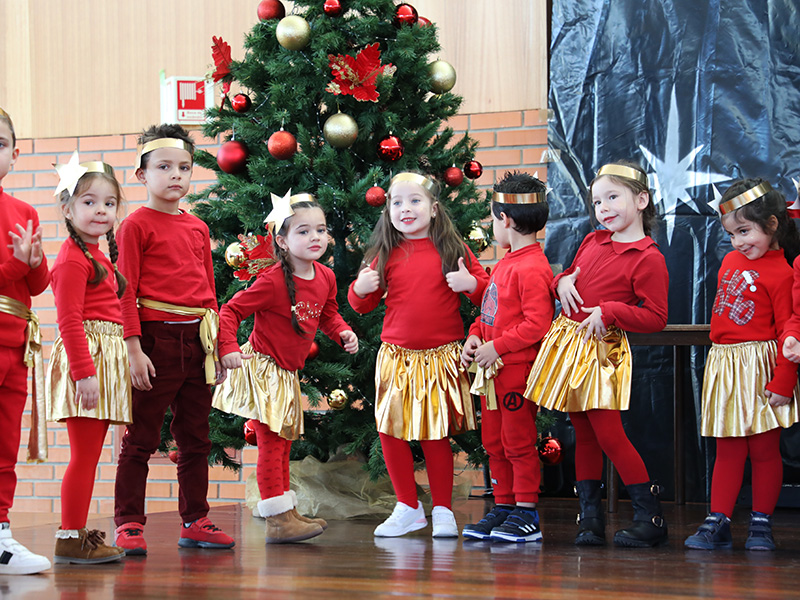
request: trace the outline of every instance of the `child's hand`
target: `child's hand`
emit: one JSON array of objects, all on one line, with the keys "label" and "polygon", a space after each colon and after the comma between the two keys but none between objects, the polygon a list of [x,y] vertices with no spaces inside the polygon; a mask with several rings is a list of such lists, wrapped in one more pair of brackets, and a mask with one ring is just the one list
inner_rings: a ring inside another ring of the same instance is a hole
[{"label": "child's hand", "polygon": [[465,264],[464,257],[458,258],[458,270],[447,273],[445,277],[448,285],[453,292],[470,294],[475,291],[477,284],[477,279],[470,273]]},{"label": "child's hand", "polygon": [[227,370],[218,360],[215,364],[215,385],[218,385],[224,382],[227,377]]},{"label": "child's hand", "polygon": [[90,376],[76,382],[76,400],[80,402],[81,406],[86,410],[91,410],[96,408],[99,398],[99,384],[96,376]]},{"label": "child's hand", "polygon": [[379,289],[380,283],[380,276],[378,271],[372,269],[368,266],[365,266],[359,273],[353,288],[354,293],[358,296],[363,298]]},{"label": "child's hand", "polygon": [[786,405],[793,399],[789,396],[783,396],[779,394],[772,392],[768,390],[765,390],[765,394],[769,401],[769,404],[773,407],[778,407]]},{"label": "child's hand", "polygon": [[796,363],[800,363],[800,343],[794,336],[787,336],[784,342],[782,350],[783,354],[786,359]]},{"label": "child's hand", "polygon": [[351,330],[345,330],[340,333],[340,337],[342,341],[344,350],[351,354],[355,354],[358,350],[359,346],[359,341],[357,335]]},{"label": "child's hand", "polygon": [[500,356],[495,349],[493,340],[482,345],[475,351],[474,358],[477,363],[482,367],[487,368],[491,366]]},{"label": "child's hand", "polygon": [[577,333],[586,328],[586,333],[583,338],[583,343],[588,342],[589,338],[595,336],[599,342],[606,335],[607,331],[602,319],[602,310],[600,306],[590,308],[580,307],[583,312],[589,313],[589,317],[580,323],[576,330]]},{"label": "child's hand", "polygon": [[461,362],[464,367],[468,367],[472,361],[476,350],[482,343],[481,338],[475,335],[470,335],[465,342],[461,355]]},{"label": "child's hand", "polygon": [[41,263],[43,259],[42,242],[42,227],[39,225],[33,233],[31,240],[31,246],[29,262],[30,269],[36,269]]},{"label": "child's hand", "polygon": [[230,369],[241,368],[243,360],[247,360],[252,358],[253,354],[244,354],[238,351],[227,354],[220,359],[221,365],[226,369]]},{"label": "child's hand", "polygon": [[149,357],[142,351],[139,336],[133,336],[126,339],[130,365],[131,382],[134,388],[141,391],[148,391],[152,389],[150,378],[156,376],[156,372],[153,364]]},{"label": "child's hand", "polygon": [[562,277],[558,282],[556,291],[563,310],[566,315],[570,317],[573,312],[577,312],[583,302],[575,287],[575,281],[580,272],[580,267],[577,267],[573,273]]},{"label": "child's hand", "polygon": [[[30,265],[31,259],[31,252],[33,233],[33,222],[28,219],[26,228],[16,223],[17,233],[10,231],[8,232],[12,242],[7,246],[13,250],[12,255],[23,263]],[[41,234],[39,231],[39,240],[41,240]]]}]

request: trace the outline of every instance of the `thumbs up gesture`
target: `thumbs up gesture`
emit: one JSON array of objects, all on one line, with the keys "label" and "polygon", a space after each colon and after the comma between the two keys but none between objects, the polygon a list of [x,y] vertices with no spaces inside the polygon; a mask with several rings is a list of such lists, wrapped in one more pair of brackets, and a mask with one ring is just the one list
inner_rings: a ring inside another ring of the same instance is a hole
[{"label": "thumbs up gesture", "polygon": [[446,278],[447,283],[453,292],[460,293],[465,293],[469,294],[475,291],[477,284],[477,279],[470,273],[465,264],[464,257],[458,258],[458,270],[447,273]]},{"label": "thumbs up gesture", "polygon": [[360,271],[356,280],[353,286],[353,290],[356,295],[363,298],[377,290],[380,285],[380,277],[379,272],[367,266]]}]

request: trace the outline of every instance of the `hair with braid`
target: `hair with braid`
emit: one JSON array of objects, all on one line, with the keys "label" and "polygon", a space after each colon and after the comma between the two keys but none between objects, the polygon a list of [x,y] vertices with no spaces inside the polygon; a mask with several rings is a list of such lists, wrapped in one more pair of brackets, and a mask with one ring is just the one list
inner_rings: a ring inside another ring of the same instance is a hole
[{"label": "hair with braid", "polygon": [[[296,292],[294,278],[294,269],[291,263],[288,250],[279,246],[277,240],[278,236],[285,237],[288,233],[293,217],[288,217],[284,221],[280,229],[273,236],[274,253],[277,261],[281,264],[292,310],[291,319],[292,327],[297,334],[307,338],[307,333],[301,326],[298,320],[295,308],[296,304]],[[323,208],[315,201],[309,201],[305,200],[291,204],[292,210],[304,209]]]},{"label": "hair with braid", "polygon": [[[60,197],[60,204],[63,211],[71,207],[77,197],[89,190],[93,183],[98,180],[104,180],[112,186],[117,200],[117,214],[119,214],[124,198],[120,184],[113,175],[105,173],[91,172],[83,175],[79,180],[72,195],[70,195],[68,190],[62,190]],[[92,265],[94,270],[94,275],[87,283],[94,285],[100,283],[108,276],[107,270],[94,258],[70,219],[65,217],[65,224],[70,237],[78,246]],[[127,286],[127,281],[117,268],[116,264],[118,256],[118,251],[113,226],[106,234],[111,262],[114,267],[114,272],[117,285],[117,297],[121,298]]]}]

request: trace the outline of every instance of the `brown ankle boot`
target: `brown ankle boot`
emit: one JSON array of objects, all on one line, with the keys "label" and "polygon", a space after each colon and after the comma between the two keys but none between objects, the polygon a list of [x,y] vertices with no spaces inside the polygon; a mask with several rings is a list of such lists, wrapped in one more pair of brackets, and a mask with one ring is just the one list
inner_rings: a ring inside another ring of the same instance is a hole
[{"label": "brown ankle boot", "polygon": [[117,561],[126,555],[122,548],[108,546],[104,543],[105,533],[98,530],[88,530],[84,528],[77,530],[62,530],[59,527],[55,547],[54,563],[91,564],[96,564]]},{"label": "brown ankle boot", "polygon": [[318,524],[302,521],[295,518],[292,510],[273,516],[266,517],[266,544],[288,543],[301,541],[315,537],[323,533],[323,529]]},{"label": "brown ankle boot", "polygon": [[327,529],[328,525],[324,519],[320,518],[314,518],[305,516],[299,513],[296,508],[298,503],[296,492],[293,490],[288,490],[285,494],[289,496],[291,499],[293,507],[294,515],[297,519],[306,522],[315,523],[319,525],[323,530]]}]

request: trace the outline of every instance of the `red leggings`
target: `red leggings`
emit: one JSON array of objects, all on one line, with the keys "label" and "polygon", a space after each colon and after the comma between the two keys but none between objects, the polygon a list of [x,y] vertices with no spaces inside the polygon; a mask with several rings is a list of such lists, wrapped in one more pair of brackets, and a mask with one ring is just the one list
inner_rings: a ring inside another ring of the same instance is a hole
[{"label": "red leggings", "polygon": [[268,425],[258,422],[255,427],[258,449],[258,458],[256,476],[261,499],[263,500],[279,496],[290,489],[289,480],[289,463],[290,451],[292,442],[271,431]]},{"label": "red leggings", "polygon": [[[415,508],[418,502],[414,472],[414,464],[409,442],[380,433],[379,434],[385,461],[398,501]],[[420,442],[424,453],[433,505],[451,508],[453,484],[453,457],[449,437],[437,440],[425,440]]]},{"label": "red leggings", "polygon": [[21,427],[21,420],[27,397],[27,384],[28,370],[23,361],[24,346],[13,348],[0,346],[0,430],[3,434],[0,438],[0,523],[8,521],[8,512],[13,503],[17,479],[15,472],[15,468],[20,447]]},{"label": "red leggings", "polygon": [[649,482],[649,475],[640,456],[626,435],[622,425],[620,411],[612,410],[591,410],[583,412],[570,412],[569,415],[576,434],[576,477],[577,481],[588,480],[602,480],[603,452],[607,455],[616,468],[625,486]]},{"label": "red leggings", "polygon": [[97,467],[110,421],[91,418],[76,417],[66,419],[70,448],[70,461],[62,480],[61,491],[61,529],[79,530],[86,527],[88,513],[91,500]]},{"label": "red leggings", "polygon": [[711,494],[711,511],[723,513],[730,518],[742,483],[746,458],[749,454],[752,470],[752,510],[771,515],[774,511],[781,488],[783,476],[783,466],[780,451],[780,441],[781,427],[766,432],[746,437],[716,438],[717,450],[712,479]]}]

